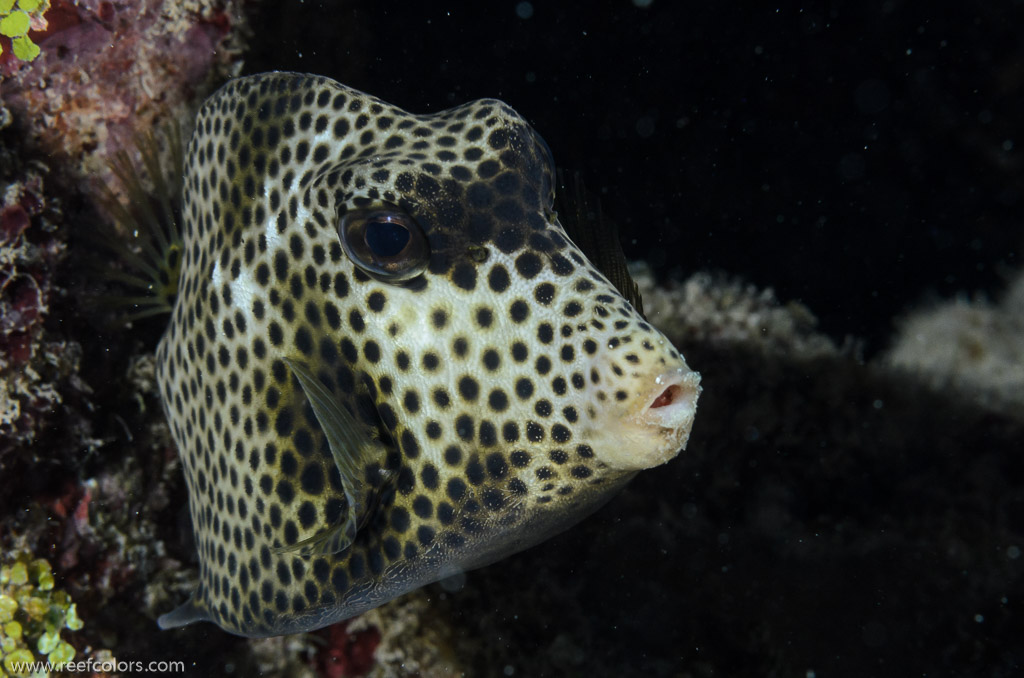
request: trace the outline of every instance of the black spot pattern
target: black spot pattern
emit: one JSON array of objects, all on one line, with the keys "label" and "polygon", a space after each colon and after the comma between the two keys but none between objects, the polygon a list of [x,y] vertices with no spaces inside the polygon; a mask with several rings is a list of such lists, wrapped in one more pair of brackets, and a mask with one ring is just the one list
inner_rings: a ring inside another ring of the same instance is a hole
[{"label": "black spot pattern", "polygon": [[[587,262],[550,217],[554,180],[548,148],[521,116],[500,101],[481,100],[428,116],[415,116],[325,78],[276,72],[234,80],[211,97],[199,113],[185,166],[183,267],[176,306],[157,353],[159,386],[187,475],[202,583],[190,605],[228,631],[255,636],[312,630],[296,620],[316,618],[321,626],[363,612],[350,592],[373,581],[388,592],[387,566],[403,559],[420,584],[435,580],[440,573],[423,568],[423,553],[450,552],[455,563],[488,549],[499,555],[525,520],[540,511],[568,523],[625,479],[601,464],[599,447],[584,435],[645,378],[682,362],[681,358]],[[426,269],[417,279],[388,283],[347,256],[338,228],[338,214],[370,207],[401,211],[422,230],[430,248]],[[340,552],[301,554],[296,546],[332,533],[353,510],[323,428],[285,358],[303,363],[364,433],[367,449],[360,451],[359,530],[354,544]],[[164,621],[171,626],[189,620],[185,611]]]}]

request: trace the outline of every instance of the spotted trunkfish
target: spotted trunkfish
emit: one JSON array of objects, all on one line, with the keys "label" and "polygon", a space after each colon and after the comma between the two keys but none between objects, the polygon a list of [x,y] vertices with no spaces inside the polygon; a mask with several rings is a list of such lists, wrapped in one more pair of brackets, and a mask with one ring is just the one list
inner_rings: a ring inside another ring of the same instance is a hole
[{"label": "spotted trunkfish", "polygon": [[[199,113],[184,161],[181,239],[167,248],[174,254],[170,321],[157,349],[158,383],[168,420],[183,463],[200,566],[200,585],[188,602],[158,620],[165,629],[205,620],[247,637],[308,631],[357,615],[418,587],[520,551],[571,525],[605,502],[638,471],[665,463],[686,446],[694,418],[700,380],[669,341],[646,321],[617,243],[568,213],[560,219],[578,225],[568,234],[554,208],[557,178],[548,146],[522,117],[501,101],[484,99],[430,115],[415,115],[324,77],[290,73],[265,73],[231,81],[208,99]],[[576,243],[590,243],[592,259]]]}]

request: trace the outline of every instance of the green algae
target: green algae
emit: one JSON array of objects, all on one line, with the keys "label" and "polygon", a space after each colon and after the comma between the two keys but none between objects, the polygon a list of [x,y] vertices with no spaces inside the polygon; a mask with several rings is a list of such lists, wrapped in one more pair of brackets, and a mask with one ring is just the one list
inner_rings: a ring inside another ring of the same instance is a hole
[{"label": "green algae", "polygon": [[76,652],[73,646],[62,637],[63,631],[78,631],[84,626],[71,597],[65,591],[56,588],[51,566],[45,559],[33,559],[28,553],[19,553],[0,567],[0,676],[41,675],[38,670],[28,672],[26,664],[45,662],[57,667],[74,659]]},{"label": "green algae", "polygon": [[[33,19],[41,20],[43,15],[49,8],[49,0],[0,0],[0,34],[11,39],[11,48],[16,58],[25,61],[33,61],[40,53],[40,49],[32,40],[28,34],[32,27]],[[3,54],[3,47],[0,43],[0,54]]]}]

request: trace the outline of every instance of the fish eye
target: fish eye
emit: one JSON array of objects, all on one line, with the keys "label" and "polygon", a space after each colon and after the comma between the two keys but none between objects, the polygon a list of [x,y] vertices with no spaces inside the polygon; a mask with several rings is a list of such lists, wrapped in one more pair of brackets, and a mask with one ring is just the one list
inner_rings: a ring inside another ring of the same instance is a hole
[{"label": "fish eye", "polygon": [[423,231],[409,215],[397,209],[373,208],[351,210],[345,213],[340,220],[339,233],[343,248],[349,258],[368,274],[384,282],[399,282],[411,279],[423,272],[429,261],[429,244]]}]

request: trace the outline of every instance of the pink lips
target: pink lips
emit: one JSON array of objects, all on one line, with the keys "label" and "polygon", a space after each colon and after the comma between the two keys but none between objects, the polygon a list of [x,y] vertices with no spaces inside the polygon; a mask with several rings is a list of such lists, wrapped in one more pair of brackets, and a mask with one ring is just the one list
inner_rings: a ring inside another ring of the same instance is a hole
[{"label": "pink lips", "polygon": [[698,374],[681,368],[668,372],[655,377],[655,385],[663,388],[659,391],[652,391],[657,393],[646,407],[641,416],[647,423],[666,428],[689,428],[696,410],[696,404],[700,391],[700,379]]}]

